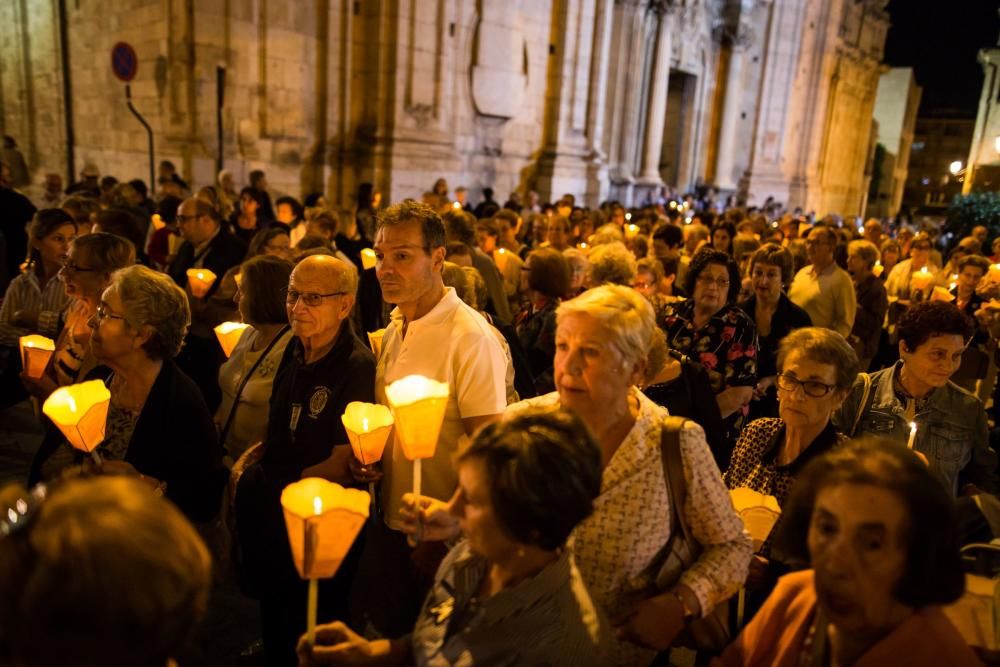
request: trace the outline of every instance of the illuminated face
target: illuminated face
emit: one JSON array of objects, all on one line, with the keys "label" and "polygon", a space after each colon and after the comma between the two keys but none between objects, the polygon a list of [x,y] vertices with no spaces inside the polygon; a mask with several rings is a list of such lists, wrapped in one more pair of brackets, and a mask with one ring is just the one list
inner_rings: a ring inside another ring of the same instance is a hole
[{"label": "illuminated face", "polygon": [[376,273],[386,302],[396,305],[415,302],[435,286],[435,274],[440,274],[445,254],[444,247],[427,250],[420,223],[416,221],[407,221],[398,224],[382,226],[377,232],[374,247],[376,258]]},{"label": "illuminated face", "polygon": [[751,282],[755,293],[759,299],[766,303],[773,303],[780,297],[782,284],[782,276],[780,267],[775,265],[758,262],[753,265],[751,272]]},{"label": "illuminated face", "polygon": [[[300,338],[322,337],[338,331],[343,320],[349,316],[355,300],[352,295],[337,292],[336,286],[332,284],[328,272],[301,265],[291,272],[286,301],[286,311],[293,333]],[[329,295],[321,298],[313,306],[306,302],[314,297],[303,295]]]},{"label": "illuminated face", "polygon": [[520,545],[506,536],[495,516],[490,494],[490,488],[485,466],[481,460],[473,458],[462,462],[458,467],[458,486],[449,503],[449,512],[456,518],[472,552],[494,562],[509,559],[517,550]]},{"label": "illuminated face", "polygon": [[910,376],[932,387],[943,387],[960,365],[962,355],[966,346],[965,342],[960,335],[954,334],[932,336],[913,351],[907,350],[905,342],[901,341],[899,345],[900,357],[906,366]]},{"label": "illuminated face", "polygon": [[653,274],[647,271],[639,271],[633,280],[632,287],[641,294],[646,297],[650,297],[657,292],[658,287]]},{"label": "illuminated face", "polygon": [[727,266],[720,264],[709,264],[701,272],[695,282],[693,299],[697,309],[715,312],[727,304],[730,281],[730,276]]},{"label": "illuminated face", "polygon": [[984,276],[984,273],[982,269],[973,265],[967,265],[958,276],[958,287],[960,292],[965,295],[971,295],[974,291]]},{"label": "illuminated face", "polygon": [[[778,383],[779,415],[785,423],[791,427],[806,430],[825,427],[834,411],[839,407],[848,392],[836,390],[836,368],[830,364],[817,362],[798,350],[793,350],[787,356],[781,369],[782,375]],[[816,389],[825,391],[825,395],[817,396],[809,394],[822,392]]]},{"label": "illuminated face", "polygon": [[127,356],[140,347],[144,341],[139,338],[136,331],[125,319],[124,304],[116,289],[111,286],[103,292],[97,311],[87,323],[93,330],[90,340],[91,349],[98,362],[105,363]]},{"label": "illuminated face", "polygon": [[63,282],[67,296],[80,299],[84,299],[95,305],[109,282],[110,276],[108,272],[96,269],[92,264],[91,253],[86,249],[77,248],[74,244],[70,244],[68,253],[59,275]]},{"label": "illuminated face", "polygon": [[894,597],[893,591],[903,575],[906,561],[906,510],[901,500],[889,490],[871,485],[847,484],[842,483],[822,488],[817,495],[808,535],[808,547],[815,576],[815,586],[819,605],[834,626],[852,634],[875,635],[897,617],[902,606]]},{"label": "illuminated face", "polygon": [[556,335],[556,350],[554,360],[554,379],[562,406],[575,411],[584,418],[621,401],[632,385],[637,384],[641,377],[642,363],[628,364],[616,345],[616,337],[610,330],[590,315],[573,313],[562,317],[558,321]]},{"label": "illuminated face", "polygon": [[33,247],[39,252],[42,262],[50,266],[57,266],[62,263],[67,256],[70,244],[77,234],[77,228],[75,224],[66,224],[60,226],[43,238],[32,241]]}]

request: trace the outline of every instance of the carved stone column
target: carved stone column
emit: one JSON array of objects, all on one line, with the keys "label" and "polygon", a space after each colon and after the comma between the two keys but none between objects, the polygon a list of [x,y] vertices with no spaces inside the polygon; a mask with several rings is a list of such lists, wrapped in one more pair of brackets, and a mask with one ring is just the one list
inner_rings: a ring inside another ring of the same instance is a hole
[{"label": "carved stone column", "polygon": [[748,26],[742,26],[739,33],[729,41],[729,54],[722,114],[715,172],[717,185],[720,190],[733,191],[737,188],[738,175],[734,173],[736,142],[739,123],[743,113],[742,104],[744,97],[743,81],[745,57],[746,52],[752,41]]},{"label": "carved stone column", "polygon": [[644,139],[642,147],[642,166],[639,180],[643,185],[656,187],[664,185],[659,169],[666,116],[672,44],[673,16],[672,8],[665,3],[658,6],[659,17],[656,50]]}]

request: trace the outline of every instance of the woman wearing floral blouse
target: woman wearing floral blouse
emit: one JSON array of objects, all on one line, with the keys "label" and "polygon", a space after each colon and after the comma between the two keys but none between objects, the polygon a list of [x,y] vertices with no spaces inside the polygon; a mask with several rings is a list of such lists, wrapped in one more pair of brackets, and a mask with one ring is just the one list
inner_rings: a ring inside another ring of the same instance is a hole
[{"label": "woman wearing floral blouse", "polygon": [[[606,665],[638,666],[651,664],[656,650],[666,650],[689,621],[706,615],[736,592],[745,579],[751,552],[751,544],[731,503],[700,426],[688,421],[679,436],[688,500],[679,511],[702,549],[700,556],[668,590],[657,590],[655,582],[667,543],[676,526],[671,525],[672,510],[664,478],[661,443],[663,426],[668,413],[637,389],[647,365],[656,330],[652,306],[632,288],[606,284],[562,303],[557,311],[556,350],[554,362],[555,392],[509,406],[503,417],[507,420],[537,408],[564,408],[580,417],[601,446],[603,469],[601,488],[593,514],[573,530],[575,559],[592,598],[617,626],[619,639]],[[431,526],[448,519],[439,502],[422,497],[421,521]]]},{"label": "woman wearing floral blouse", "polygon": [[706,247],[698,252],[690,263],[685,288],[692,297],[676,304],[666,310],[660,323],[666,333],[669,346],[701,363],[708,372],[724,423],[726,435],[724,448],[712,452],[721,471],[728,467],[732,448],[746,419],[757,378],[757,330],[751,318],[735,305],[741,284],[737,264],[724,253]]}]

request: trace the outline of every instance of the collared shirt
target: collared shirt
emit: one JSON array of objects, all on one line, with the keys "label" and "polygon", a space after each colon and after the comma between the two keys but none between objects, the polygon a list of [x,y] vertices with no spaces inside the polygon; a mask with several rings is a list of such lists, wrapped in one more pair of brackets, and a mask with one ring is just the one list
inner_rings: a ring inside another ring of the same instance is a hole
[{"label": "collared shirt", "polygon": [[[375,389],[377,402],[388,406],[384,387],[408,375],[419,374],[449,385],[450,395],[435,455],[422,461],[422,494],[442,500],[450,499],[457,484],[457,476],[453,462],[461,438],[466,436],[462,419],[501,414],[506,406],[505,376],[507,363],[502,349],[486,320],[478,313],[460,300],[454,288],[447,287],[443,298],[424,316],[407,323],[405,339],[402,334],[404,319],[399,307],[394,309],[382,340],[382,347],[377,367]],[[413,491],[413,465],[390,440],[383,460],[385,471],[382,487],[384,518],[390,527],[397,529],[400,524],[398,514],[404,493]]]},{"label": "collared shirt", "polygon": [[208,249],[212,242],[221,231],[221,226],[217,226],[213,234],[208,238],[202,242],[194,245],[194,256],[195,260],[191,268],[203,268],[205,256],[208,254]]},{"label": "collared shirt", "polygon": [[[69,301],[63,282],[54,277],[48,281],[42,290],[36,272],[29,268],[14,279],[7,288],[0,311],[0,345],[12,347],[17,346],[19,337],[36,333],[55,339],[58,332],[60,315]],[[37,328],[33,331],[13,325],[12,321],[16,312],[22,310],[38,314]]]},{"label": "collared shirt", "polygon": [[[574,530],[572,543],[577,563],[593,599],[610,618],[616,618],[638,600],[655,594],[655,580],[663,550],[673,532],[671,506],[664,478],[661,454],[661,430],[668,413],[633,387],[631,397],[639,403],[639,416],[603,471],[600,496],[596,499],[594,513]],[[738,590],[745,579],[751,555],[751,542],[732,506],[728,492],[706,442],[702,428],[689,420],[679,435],[687,489],[687,502],[681,511],[693,536],[704,549],[696,562],[681,575],[679,582],[691,588],[706,613]],[[648,665],[654,653],[627,642],[618,642],[614,657],[605,665]],[[557,391],[544,396],[522,401],[508,408],[504,419],[535,409],[554,408],[560,404]]]},{"label": "collared shirt", "polygon": [[297,479],[303,469],[317,464],[329,457],[336,446],[348,446],[348,439],[341,418],[348,403],[353,401],[372,402],[374,398],[374,359],[369,348],[360,341],[354,333],[349,320],[344,320],[333,347],[324,357],[311,363],[306,363],[302,343],[296,336],[288,344],[272,384],[265,448],[262,463],[276,471],[278,475]]},{"label": "collared shirt", "polygon": [[853,326],[857,304],[854,286],[849,274],[833,262],[829,267],[817,273],[812,265],[806,266],[797,273],[788,291],[789,298],[809,314],[813,326],[829,328],[847,338]]},{"label": "collared shirt", "polygon": [[581,667],[604,665],[611,643],[610,626],[594,605],[581,578],[569,549],[564,549],[557,559],[533,576],[480,602],[475,598],[489,567],[487,561],[471,552],[467,542],[460,542],[444,559],[416,623],[411,639],[415,664],[420,667],[491,665],[571,665]]}]

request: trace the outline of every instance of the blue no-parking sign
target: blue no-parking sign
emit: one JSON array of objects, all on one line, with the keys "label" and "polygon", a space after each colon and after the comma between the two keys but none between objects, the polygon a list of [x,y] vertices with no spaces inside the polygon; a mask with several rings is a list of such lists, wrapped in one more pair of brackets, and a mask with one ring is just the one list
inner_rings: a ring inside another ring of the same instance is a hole
[{"label": "blue no-parking sign", "polygon": [[138,66],[138,61],[136,53],[134,49],[130,44],[123,42],[119,42],[112,48],[111,57],[112,70],[115,76],[123,82],[128,83],[133,80],[136,74]]}]

